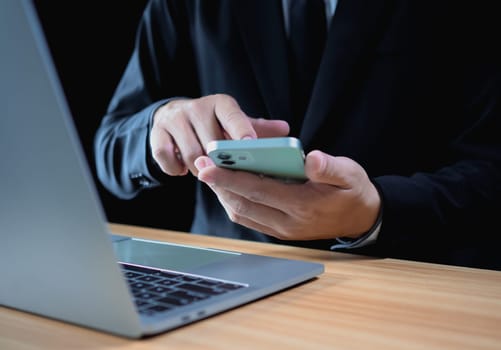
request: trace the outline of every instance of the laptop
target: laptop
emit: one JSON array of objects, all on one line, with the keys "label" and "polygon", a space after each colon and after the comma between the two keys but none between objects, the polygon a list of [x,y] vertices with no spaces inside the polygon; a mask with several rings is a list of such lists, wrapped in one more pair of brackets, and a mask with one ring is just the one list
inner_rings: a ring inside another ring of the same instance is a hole
[{"label": "laptop", "polygon": [[0,5],[0,159],[0,229],[2,240],[0,247],[0,265],[2,269],[2,281],[0,287],[0,305],[128,338],[142,338],[168,331],[248,303],[314,279],[324,271],[323,264],[215,249],[140,239],[112,234],[108,229],[106,218],[66,100],[34,5],[30,0],[1,0]]}]

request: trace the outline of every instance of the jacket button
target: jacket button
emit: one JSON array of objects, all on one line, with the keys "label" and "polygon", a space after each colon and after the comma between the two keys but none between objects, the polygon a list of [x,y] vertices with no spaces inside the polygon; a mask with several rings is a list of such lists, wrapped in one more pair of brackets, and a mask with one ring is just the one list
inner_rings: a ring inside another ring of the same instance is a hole
[{"label": "jacket button", "polygon": [[152,186],[151,185],[151,182],[144,174],[140,173],[132,173],[131,175],[130,173],[130,178],[135,186],[143,188]]}]

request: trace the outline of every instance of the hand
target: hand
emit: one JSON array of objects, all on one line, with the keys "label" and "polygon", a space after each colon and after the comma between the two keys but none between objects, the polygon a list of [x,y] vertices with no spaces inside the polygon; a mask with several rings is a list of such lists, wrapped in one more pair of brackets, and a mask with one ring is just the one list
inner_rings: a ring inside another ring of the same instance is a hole
[{"label": "hand", "polygon": [[169,175],[186,175],[189,171],[197,177],[198,171],[194,164],[195,159],[206,154],[206,146],[209,141],[223,139],[237,139],[263,137],[285,136],[290,132],[287,122],[279,120],[269,120],[252,118],[246,115],[235,100],[228,95],[218,94],[195,99],[181,99],[173,100],[158,109],[153,117],[153,125],[150,134],[150,144],[153,159],[157,162],[162,171]]},{"label": "hand", "polygon": [[364,169],[356,162],[348,158],[330,156],[319,151],[312,151],[306,156],[305,171],[309,180],[303,184],[291,184],[249,173],[219,168],[207,157],[199,157],[195,163],[199,170],[198,178],[207,184],[216,194],[232,221],[283,240],[333,239],[339,237],[348,237],[357,238],[369,230],[376,222],[381,203],[378,191],[369,179]]}]

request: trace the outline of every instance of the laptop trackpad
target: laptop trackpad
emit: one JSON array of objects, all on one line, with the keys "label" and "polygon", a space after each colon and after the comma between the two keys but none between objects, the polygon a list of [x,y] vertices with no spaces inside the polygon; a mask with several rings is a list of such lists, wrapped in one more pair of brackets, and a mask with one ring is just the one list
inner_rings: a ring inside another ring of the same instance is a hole
[{"label": "laptop trackpad", "polygon": [[113,246],[119,261],[129,263],[155,267],[163,269],[168,269],[189,272],[194,269],[212,263],[227,260],[239,255],[239,253],[229,252],[212,249],[181,245],[156,241],[151,241],[132,238],[113,242]]}]

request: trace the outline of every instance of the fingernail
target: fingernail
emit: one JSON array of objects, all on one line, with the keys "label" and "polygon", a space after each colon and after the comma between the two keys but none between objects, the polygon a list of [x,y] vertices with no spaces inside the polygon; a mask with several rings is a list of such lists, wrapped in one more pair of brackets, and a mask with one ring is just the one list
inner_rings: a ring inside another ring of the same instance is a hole
[{"label": "fingernail", "polygon": [[196,159],[194,163],[197,169],[200,171],[208,166],[209,164],[205,158],[204,157],[200,157]]}]

